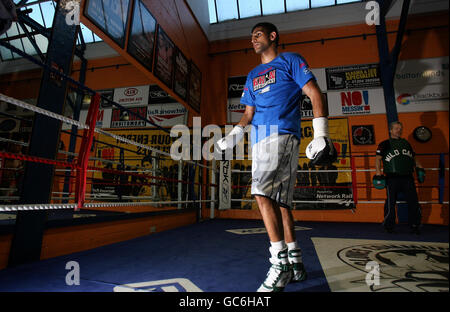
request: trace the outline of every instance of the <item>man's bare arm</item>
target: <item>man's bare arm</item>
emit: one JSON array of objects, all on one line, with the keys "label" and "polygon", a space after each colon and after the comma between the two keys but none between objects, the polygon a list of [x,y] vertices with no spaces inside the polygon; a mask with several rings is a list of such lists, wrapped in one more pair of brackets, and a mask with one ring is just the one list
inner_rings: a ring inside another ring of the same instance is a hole
[{"label": "man's bare arm", "polygon": [[302,90],[311,100],[314,118],[323,117],[327,117],[328,115],[328,107],[325,102],[321,91],[315,80],[311,80],[303,86]]},{"label": "man's bare arm", "polygon": [[376,171],[376,175],[382,175],[382,168],[381,170],[382,164],[382,156],[378,155],[376,155],[375,164]]},{"label": "man's bare arm", "polygon": [[246,105],[246,108],[242,116],[240,121],[239,121],[238,125],[243,127],[244,128],[249,124],[250,124],[253,118],[255,111],[255,106],[250,106]]}]

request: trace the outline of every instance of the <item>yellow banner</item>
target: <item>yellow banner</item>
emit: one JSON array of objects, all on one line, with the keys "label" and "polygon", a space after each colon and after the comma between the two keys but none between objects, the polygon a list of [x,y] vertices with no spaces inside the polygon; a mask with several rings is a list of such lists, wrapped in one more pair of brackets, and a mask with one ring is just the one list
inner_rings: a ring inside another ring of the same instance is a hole
[{"label": "yellow banner", "polygon": [[[107,194],[111,196],[118,196],[119,198],[124,196],[145,197],[141,199],[134,198],[133,201],[161,201],[176,200],[178,196],[178,190],[177,183],[166,179],[173,179],[178,180],[178,162],[169,157],[132,144],[125,144],[118,140],[106,135],[102,135],[97,138],[98,141],[95,146],[95,157],[103,160],[95,160],[95,167],[103,168],[121,171],[126,171],[127,175],[98,171],[95,172],[93,182],[93,194]],[[108,132],[125,138],[134,142],[139,143],[164,152],[169,154],[172,142],[177,140],[162,130],[149,129],[137,130],[113,130],[109,129]],[[143,175],[165,178],[162,180],[149,177],[144,177]],[[130,201],[129,197],[126,201]]]}]

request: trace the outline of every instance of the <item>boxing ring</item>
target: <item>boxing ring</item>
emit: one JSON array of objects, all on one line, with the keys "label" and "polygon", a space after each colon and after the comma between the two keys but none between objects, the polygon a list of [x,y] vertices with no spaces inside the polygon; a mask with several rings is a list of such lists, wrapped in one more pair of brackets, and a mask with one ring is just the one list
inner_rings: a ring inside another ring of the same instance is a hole
[{"label": "boxing ring", "polygon": [[[141,213],[154,213],[145,217],[154,217],[161,213],[194,212],[197,220],[160,232],[148,227],[142,235],[103,246],[46,258],[40,261],[0,270],[0,291],[11,292],[31,291],[106,292],[254,292],[267,272],[268,240],[261,220],[220,219],[220,212],[234,210],[255,210],[254,201],[248,194],[252,174],[248,168],[231,170],[230,180],[237,179],[239,183],[228,183],[229,206],[223,204],[223,176],[220,169],[226,161],[212,161],[173,160],[170,153],[120,135],[119,131],[98,129],[96,122],[102,100],[119,109],[134,113],[57,70],[24,53],[6,42],[0,42],[3,46],[59,77],[68,81],[74,90],[90,97],[89,111],[85,123],[35,106],[1,93],[0,100],[23,110],[52,118],[67,127],[60,132],[66,143],[72,139],[76,140],[75,150],[59,148],[55,159],[32,156],[26,152],[31,145],[26,139],[0,138],[0,142],[9,146],[0,152],[0,176],[1,180],[0,213],[7,215],[4,223],[15,224],[14,214],[42,211],[66,216],[71,221],[76,218],[95,219],[89,224],[99,228],[103,225],[94,221],[97,216],[114,215],[117,220],[139,218]],[[425,224],[422,236],[418,237],[407,233],[405,224],[398,225],[404,231],[395,237],[380,231],[380,225],[374,223],[320,222],[296,220],[295,227],[308,275],[306,282],[287,285],[286,292],[406,291],[448,291],[448,226]],[[383,192],[377,192],[373,197],[363,196],[361,190],[373,189],[369,182],[374,171],[373,167],[358,165],[360,159],[369,159],[374,156],[350,154],[346,156],[350,163],[350,167],[337,169],[321,168],[298,169],[297,174],[303,177],[308,176],[309,184],[299,178],[295,187],[299,194],[306,191],[339,189],[348,190],[349,198],[336,200],[330,199],[294,199],[294,210],[308,211],[312,205],[319,205],[321,210],[328,210],[327,206],[338,204],[354,213],[360,204],[384,204]],[[50,165],[54,171],[53,187],[48,203],[21,203],[21,191],[20,180],[28,163]],[[418,155],[433,158],[433,166],[426,166],[427,182],[418,188],[432,190],[434,198],[419,203],[426,205],[443,205],[448,210],[448,154]],[[357,263],[376,259],[381,266],[381,283],[375,287],[364,282],[370,270]],[[322,183],[316,174],[329,174],[348,175],[346,185],[338,185],[329,181]],[[413,264],[411,268],[396,260],[406,255]],[[71,279],[73,264],[79,265],[79,278]],[[415,269],[430,276],[414,276]],[[136,116],[148,124],[156,126],[145,117]],[[168,129],[155,128],[160,131],[167,135]],[[62,226],[52,233],[66,229]],[[231,161],[230,168],[237,164]],[[95,235],[95,228],[89,235]]]},{"label": "boxing ring", "polygon": [[[267,267],[267,235],[261,220],[236,220],[214,218],[220,203],[217,193],[221,178],[220,161],[198,162],[177,160],[172,162],[179,164],[186,163],[183,167],[202,168],[214,173],[205,176],[183,180],[183,170],[176,170],[177,179],[154,174],[160,172],[157,165],[150,168],[126,168],[126,159],[103,158],[91,153],[91,143],[110,144],[104,140],[109,136],[130,150],[137,146],[159,156],[150,160],[155,164],[168,154],[107,131],[95,128],[95,118],[86,118],[92,122],[84,124],[61,115],[57,115],[1,94],[1,100],[39,114],[43,114],[84,130],[76,136],[82,140],[76,153],[60,150],[57,159],[46,159],[21,153],[1,151],[2,164],[9,160],[55,165],[55,176],[69,185],[69,192],[52,191],[52,202],[44,204],[15,204],[19,196],[3,196],[1,200],[11,202],[0,205],[0,212],[37,211],[41,210],[83,212],[96,214],[102,211],[123,212],[131,209],[134,213],[151,210],[163,211],[165,205],[169,211],[188,209],[200,210],[209,205],[210,217],[203,215],[200,222],[87,250],[41,260],[41,261],[0,270],[0,291],[13,292],[22,291],[113,292],[253,292],[264,277]],[[399,225],[400,233],[394,237],[380,231],[380,225],[372,223],[322,222],[296,221],[295,227],[298,240],[302,248],[304,262],[308,272],[308,279],[302,283],[290,284],[285,288],[287,292],[427,292],[448,291],[448,227],[425,224],[422,229],[426,234],[419,237],[408,234],[405,223]],[[296,189],[344,188],[351,190],[353,198],[344,202],[353,212],[351,205],[366,203],[384,203],[383,200],[359,200],[357,190],[372,187],[357,179],[359,173],[372,175],[374,168],[357,168],[355,158],[350,156],[352,166],[347,169],[331,170],[322,168],[314,173],[343,173],[351,176],[351,183],[344,186],[323,185],[305,186],[299,180]],[[121,195],[120,187],[146,185],[155,190],[162,187],[168,189],[171,182],[178,199],[161,196],[161,192],[140,196]],[[88,187],[94,183],[94,174],[107,173],[119,176],[102,182],[118,191],[102,197],[90,192]],[[448,175],[448,168],[441,166],[424,169],[429,173],[427,188],[445,192],[446,185],[443,179],[435,179]],[[381,266],[381,281],[377,286],[363,283],[371,270],[357,263],[375,259]],[[326,204],[343,204],[341,200],[294,200],[295,205]],[[29,143],[8,139],[0,139],[4,142],[27,149]],[[230,177],[251,174],[249,170],[232,169]],[[421,201],[422,204],[449,204],[443,196],[433,201]],[[101,168],[98,163],[121,165],[124,170]],[[249,179],[243,179],[248,182],[243,185],[230,185],[230,190],[249,189]],[[79,279],[71,280],[73,264],[79,267]],[[409,269],[395,259],[409,256]],[[234,203],[252,203],[253,199],[233,198]],[[430,277],[411,276],[417,269]],[[94,96],[92,108],[98,107],[99,96]],[[302,170],[298,174],[311,174],[311,169]],[[14,169],[2,166],[1,173]],[[74,157],[70,163],[63,158],[68,156]],[[357,253],[367,256],[358,260]],[[200,194],[207,188],[210,194]],[[101,135],[94,139],[94,133]]]}]

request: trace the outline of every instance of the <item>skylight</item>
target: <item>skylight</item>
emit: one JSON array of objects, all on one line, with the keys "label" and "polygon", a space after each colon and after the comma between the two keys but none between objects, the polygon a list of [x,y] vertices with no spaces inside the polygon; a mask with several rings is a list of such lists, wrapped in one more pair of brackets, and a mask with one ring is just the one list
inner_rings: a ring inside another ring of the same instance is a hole
[{"label": "skylight", "polygon": [[230,20],[236,20],[253,17],[270,15],[310,9],[328,6],[332,6],[356,2],[360,2],[363,0],[208,0],[209,14],[211,24],[218,23]]},{"label": "skylight", "polygon": [[[19,10],[31,9],[33,11],[27,14],[27,15],[36,22],[47,29],[51,29],[53,23],[53,19],[55,11],[55,2],[51,0],[13,0],[20,7]],[[35,55],[39,53],[36,50],[18,22],[13,22],[11,28],[5,33],[0,36],[0,39],[9,41],[7,42],[30,55]],[[84,25],[81,22],[80,26],[84,41],[86,43],[103,41]],[[47,52],[48,44],[48,40],[45,36],[36,33],[32,33],[31,36],[34,40],[42,53],[44,54]],[[0,57],[2,61],[17,59],[21,57],[8,49],[0,45]],[[33,32],[32,28],[25,26],[29,32]],[[80,44],[80,39],[77,37],[77,44]]]}]

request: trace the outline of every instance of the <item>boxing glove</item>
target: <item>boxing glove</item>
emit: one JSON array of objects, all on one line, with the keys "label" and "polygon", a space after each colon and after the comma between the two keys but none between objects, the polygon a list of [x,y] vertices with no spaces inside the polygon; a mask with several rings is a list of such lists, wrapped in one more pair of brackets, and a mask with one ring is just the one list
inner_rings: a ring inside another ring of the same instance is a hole
[{"label": "boxing glove", "polygon": [[372,181],[373,185],[375,188],[380,190],[385,188],[386,186],[386,179],[384,175],[374,175]]},{"label": "boxing glove", "polygon": [[425,170],[422,168],[416,167],[416,169],[417,179],[419,183],[424,183],[425,179]]},{"label": "boxing glove", "polygon": [[308,145],[306,149],[306,155],[309,160],[310,158],[310,165],[314,166],[317,165],[328,165],[336,161],[337,157],[337,153],[335,148],[329,136],[328,129],[328,119],[325,117],[320,117],[318,118],[314,118],[313,121],[314,138]]}]

